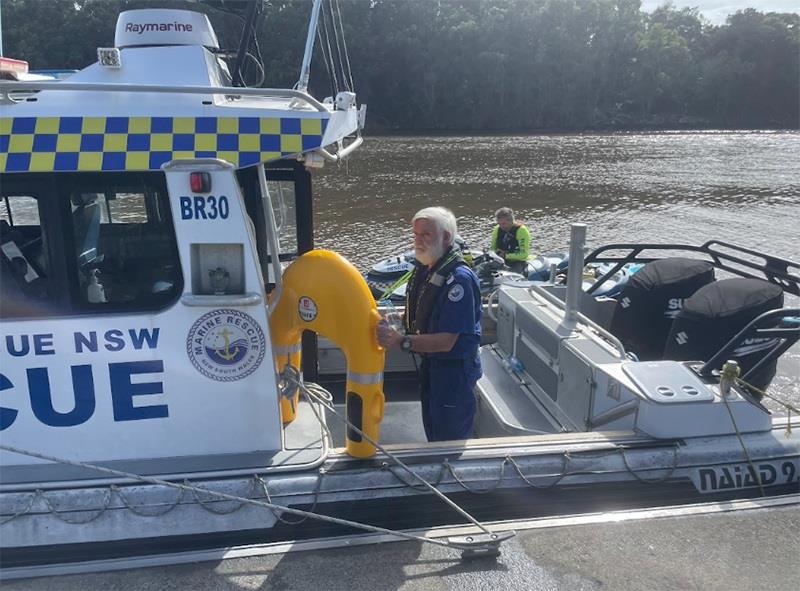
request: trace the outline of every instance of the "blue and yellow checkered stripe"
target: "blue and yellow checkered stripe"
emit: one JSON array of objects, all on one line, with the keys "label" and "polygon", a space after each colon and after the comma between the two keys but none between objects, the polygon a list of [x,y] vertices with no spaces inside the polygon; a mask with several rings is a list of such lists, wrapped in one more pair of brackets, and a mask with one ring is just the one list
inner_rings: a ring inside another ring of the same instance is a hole
[{"label": "blue and yellow checkered stripe", "polygon": [[17,117],[0,119],[0,171],[9,172],[158,170],[164,163],[174,159],[201,158],[220,158],[238,167],[244,167],[315,149],[321,146],[327,119],[317,118],[221,117]]}]

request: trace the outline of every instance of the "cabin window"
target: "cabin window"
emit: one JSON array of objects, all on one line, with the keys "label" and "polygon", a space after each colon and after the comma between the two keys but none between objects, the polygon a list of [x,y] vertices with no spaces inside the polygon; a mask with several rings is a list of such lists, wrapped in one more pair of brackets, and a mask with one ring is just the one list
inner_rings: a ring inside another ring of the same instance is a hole
[{"label": "cabin window", "polygon": [[6,195],[0,205],[0,218],[12,226],[17,225],[21,227],[28,226],[40,227],[40,219],[37,198],[29,195]]},{"label": "cabin window", "polygon": [[146,223],[148,219],[147,215],[145,194],[137,193],[115,195],[116,197],[107,202],[108,222],[113,223]]},{"label": "cabin window", "polygon": [[3,175],[0,185],[0,233],[2,272],[0,283],[0,317],[7,318],[60,316],[89,313],[111,313],[158,310],[172,304],[182,292],[182,276],[175,233],[163,173],[66,173],[62,174],[25,174]]},{"label": "cabin window", "polygon": [[[298,186],[298,173],[294,170],[283,168],[267,168],[266,173],[270,201],[275,219],[279,244],[279,258],[284,264],[296,258],[299,252],[302,241],[298,223],[298,193],[303,191]],[[252,167],[238,171],[239,182],[242,189],[247,213],[253,223],[256,233],[258,253],[263,274],[267,283],[265,287],[269,291],[274,285],[273,270],[267,237],[270,232],[267,209],[262,201],[256,168]],[[300,226],[304,225],[306,234],[311,235],[310,221],[301,222]],[[311,248],[306,244],[306,250]],[[306,185],[309,192],[310,185]]]},{"label": "cabin window", "polygon": [[75,178],[69,190],[70,213],[73,248],[72,262],[77,285],[73,285],[80,307],[91,309],[156,309],[173,300],[181,290],[181,275],[173,224],[169,212],[165,186],[155,183],[145,175],[120,175],[115,182],[105,181],[102,186],[95,185],[92,179]]},{"label": "cabin window", "polygon": [[280,181],[267,181],[267,185],[275,215],[281,254],[297,255],[298,251],[296,219],[295,214],[295,199],[294,182]]},{"label": "cabin window", "polygon": [[0,280],[0,313],[3,317],[38,316],[42,310],[49,310],[48,259],[45,239],[40,221],[39,200],[41,194],[37,191],[22,195],[11,188],[12,192],[4,194],[0,203],[0,244],[2,264]]}]

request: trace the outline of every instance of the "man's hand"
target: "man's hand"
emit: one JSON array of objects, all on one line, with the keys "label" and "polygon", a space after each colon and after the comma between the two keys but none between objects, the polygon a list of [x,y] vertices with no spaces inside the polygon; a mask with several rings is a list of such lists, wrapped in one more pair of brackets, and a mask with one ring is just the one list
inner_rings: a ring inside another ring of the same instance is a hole
[{"label": "man's hand", "polygon": [[499,256],[505,259],[507,252],[501,249],[499,249],[495,251]]},{"label": "man's hand", "polygon": [[387,349],[399,347],[404,335],[395,328],[389,325],[385,320],[381,320],[376,327],[376,336],[378,341],[381,346]]}]

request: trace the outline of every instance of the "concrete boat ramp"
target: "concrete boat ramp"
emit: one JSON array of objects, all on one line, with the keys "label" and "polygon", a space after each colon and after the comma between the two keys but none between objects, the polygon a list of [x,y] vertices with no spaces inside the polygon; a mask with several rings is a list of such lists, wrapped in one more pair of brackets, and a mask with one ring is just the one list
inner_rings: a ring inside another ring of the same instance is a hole
[{"label": "concrete boat ramp", "polygon": [[[310,540],[293,544],[273,544],[41,568],[31,571],[4,572],[3,590],[150,590],[191,589],[196,591],[261,589],[268,590],[426,591],[509,590],[662,590],[797,590],[800,584],[800,493],[763,500],[747,500],[492,523],[493,531],[515,529],[518,536],[503,543],[500,557],[462,560],[457,550],[416,541],[393,542],[386,536],[367,535],[320,541]],[[476,533],[467,527],[434,529],[415,533],[439,539]],[[8,580],[9,575],[35,577],[21,580]]]}]

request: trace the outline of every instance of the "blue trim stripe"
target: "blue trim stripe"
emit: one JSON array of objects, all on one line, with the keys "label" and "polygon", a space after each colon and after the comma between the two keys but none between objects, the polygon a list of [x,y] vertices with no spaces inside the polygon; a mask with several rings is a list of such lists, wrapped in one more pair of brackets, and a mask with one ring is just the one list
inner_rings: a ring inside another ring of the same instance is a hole
[{"label": "blue trim stripe", "polygon": [[153,117],[151,120],[151,129],[152,133],[172,133],[173,129],[173,123],[172,118],[164,117]]},{"label": "blue trim stripe", "polygon": [[59,133],[66,134],[77,134],[81,133],[82,125],[82,117],[61,117],[59,123]]},{"label": "blue trim stripe", "polygon": [[0,117],[0,172],[159,170],[163,164],[174,159],[200,157],[221,158],[240,168],[320,148],[328,118],[197,117]]},{"label": "blue trim stripe", "polygon": [[24,117],[22,118],[16,118],[13,120],[11,132],[15,135],[20,134],[32,134],[35,132],[36,118]]},{"label": "blue trim stripe", "polygon": [[110,117],[106,119],[105,129],[106,133],[128,133],[128,119],[123,117]]}]

